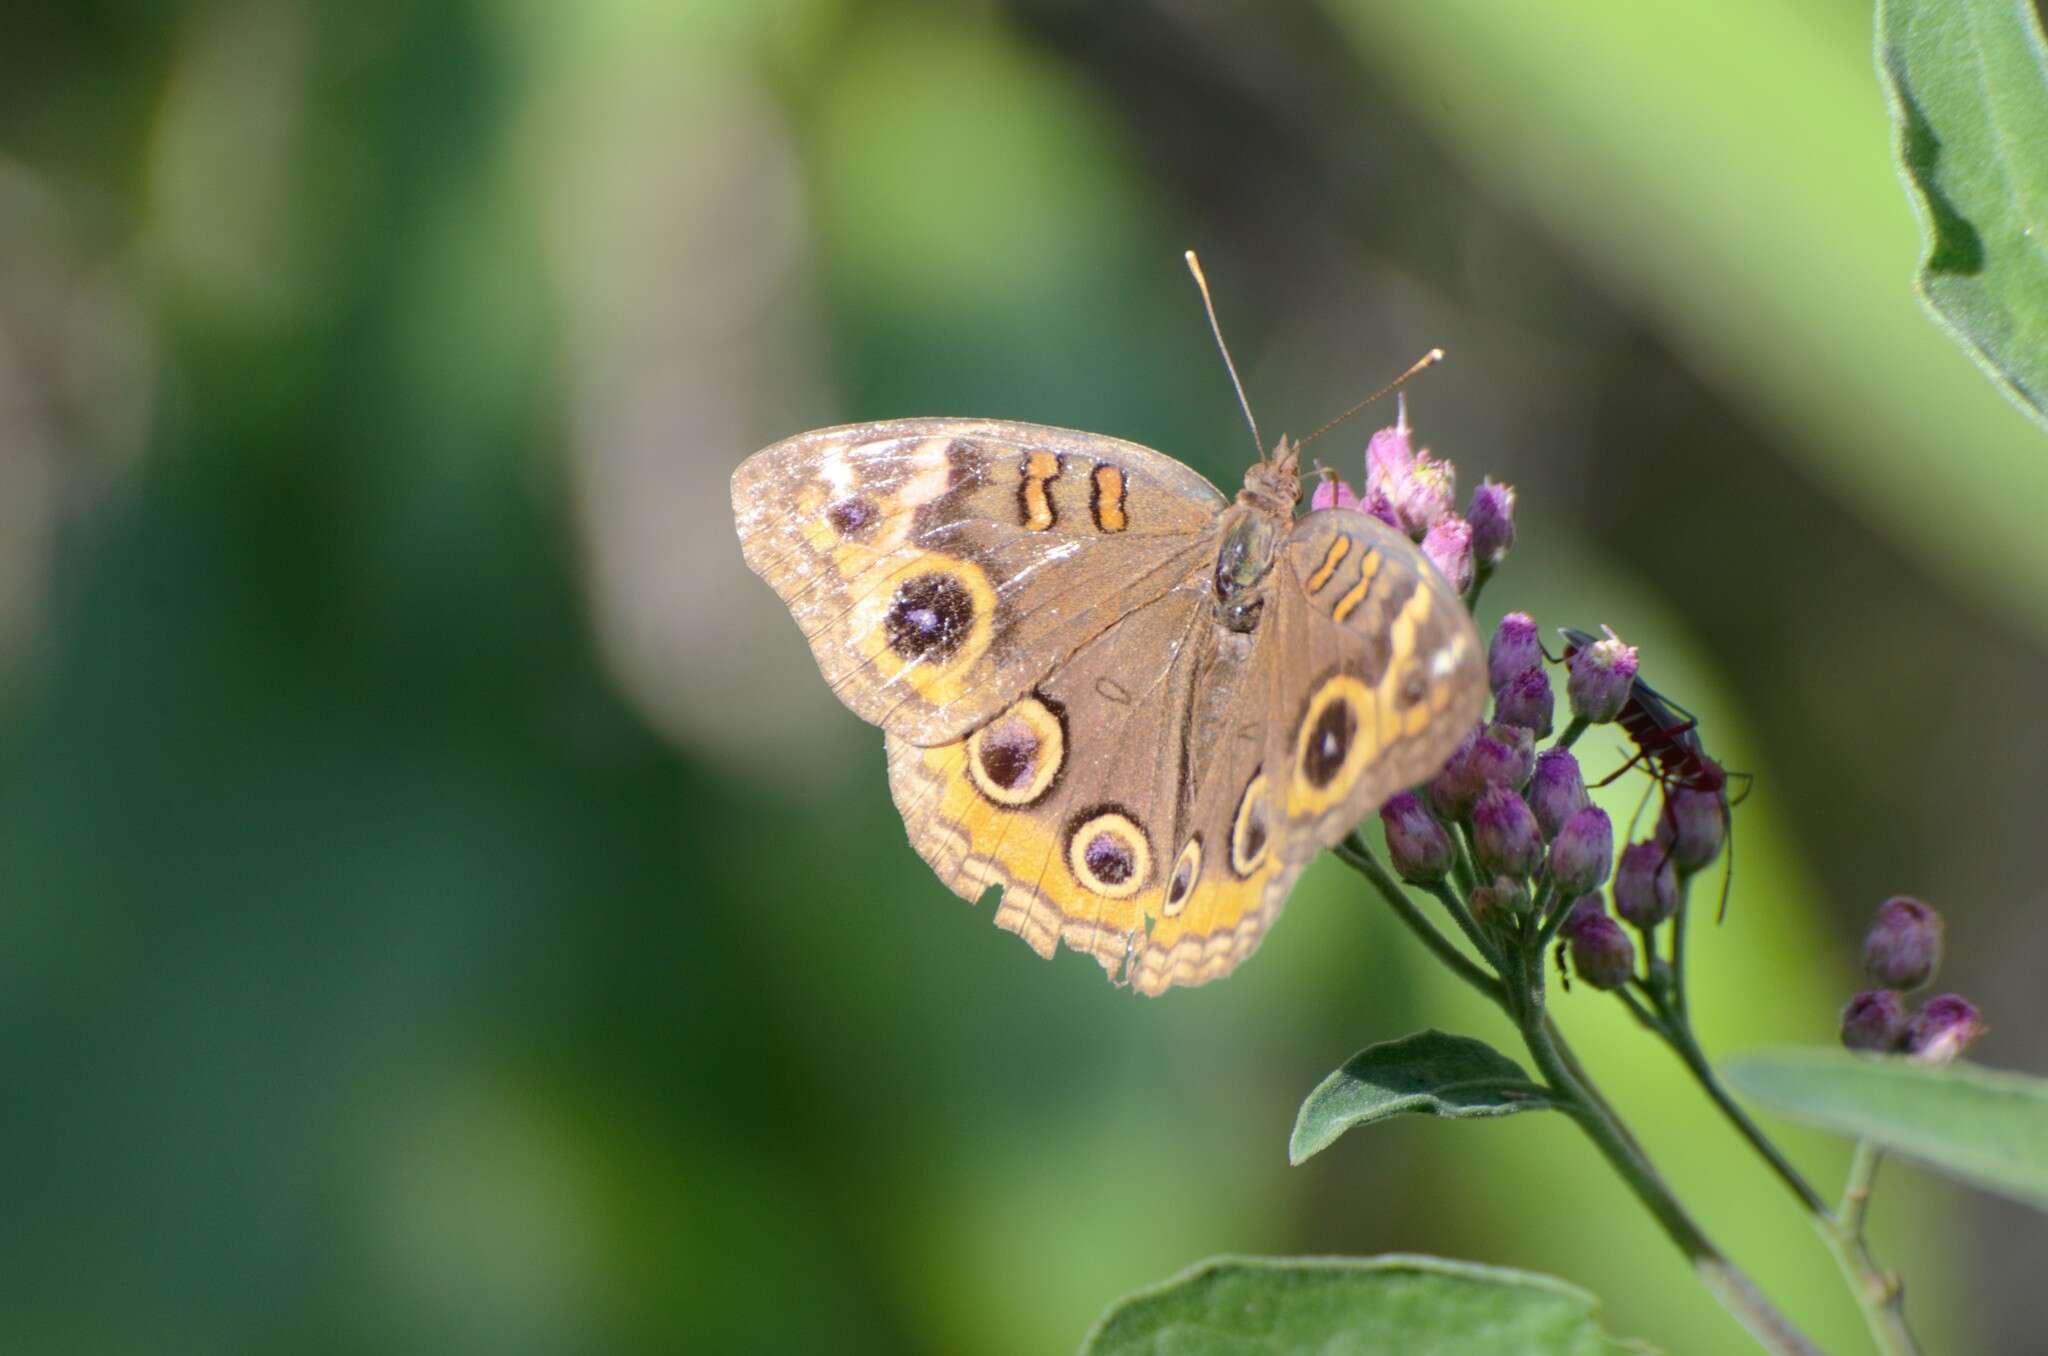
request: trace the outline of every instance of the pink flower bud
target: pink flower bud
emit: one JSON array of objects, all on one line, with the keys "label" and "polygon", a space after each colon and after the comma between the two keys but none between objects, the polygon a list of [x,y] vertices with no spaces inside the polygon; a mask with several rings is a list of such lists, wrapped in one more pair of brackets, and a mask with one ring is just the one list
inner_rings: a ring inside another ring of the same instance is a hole
[{"label": "pink flower bud", "polygon": [[1842,1012],[1840,1032],[1843,1045],[1851,1051],[1888,1052],[1897,1049],[1906,1030],[1907,1021],[1902,998],[1895,990],[1879,989],[1855,994]]},{"label": "pink flower bud", "polygon": [[1614,872],[1612,894],[1616,912],[1639,928],[1653,928],[1672,916],[1677,910],[1679,898],[1675,869],[1665,846],[1652,842],[1642,842],[1631,845],[1622,852]]},{"label": "pink flower bud", "polygon": [[[1442,520],[1455,516],[1456,469],[1449,461],[1431,458],[1425,454],[1417,459],[1409,475],[1392,487],[1390,495],[1402,525],[1412,538],[1421,539]],[[1469,524],[1465,536],[1465,546],[1469,551],[1471,544]]]},{"label": "pink flower bud", "polygon": [[1466,516],[1473,526],[1475,556],[1482,562],[1495,565],[1505,558],[1515,541],[1514,509],[1516,496],[1513,487],[1496,482],[1488,478],[1474,491]]},{"label": "pink flower bud", "polygon": [[1490,690],[1498,695],[1513,678],[1528,668],[1542,663],[1544,658],[1536,624],[1528,613],[1512,612],[1502,617],[1489,641],[1488,662]]},{"label": "pink flower bud", "polygon": [[1987,1030],[1975,1006],[1956,994],[1944,994],[1928,1000],[1907,1026],[1903,1041],[1905,1051],[1915,1059],[1928,1063],[1945,1064],[1950,1062]]},{"label": "pink flower bud", "polygon": [[1341,479],[1331,475],[1326,474],[1319,477],[1311,496],[1311,510],[1338,508],[1357,510],[1363,505],[1358,493]]},{"label": "pink flower bud", "polygon": [[1723,845],[1727,823],[1726,803],[1721,792],[1681,786],[1669,789],[1659,816],[1656,833],[1657,841],[1667,845],[1680,870],[1690,872],[1699,870],[1719,855]]},{"label": "pink flower bud", "polygon": [[1389,858],[1397,874],[1410,883],[1427,884],[1443,880],[1449,871],[1454,855],[1453,846],[1442,824],[1413,792],[1404,791],[1391,798],[1379,811],[1385,830]]},{"label": "pink flower bud", "polygon": [[1423,552],[1456,593],[1462,594],[1470,588],[1476,569],[1472,549],[1472,529],[1465,520],[1455,515],[1438,517],[1422,536],[1421,544]]},{"label": "pink flower bud", "polygon": [[1614,862],[1614,835],[1610,818],[1603,809],[1590,805],[1577,812],[1559,829],[1549,854],[1549,871],[1559,890],[1570,897],[1596,890],[1607,881]]},{"label": "pink flower bud", "polygon": [[1915,989],[1929,982],[1938,966],[1943,949],[1944,923],[1940,914],[1922,901],[1901,895],[1883,902],[1864,941],[1863,965],[1873,981],[1883,987],[1904,990]]},{"label": "pink flower bud", "polygon": [[1553,688],[1546,668],[1539,663],[1525,669],[1497,693],[1495,717],[1498,722],[1528,729],[1536,739],[1546,738],[1552,731],[1555,705]]},{"label": "pink flower bud", "polygon": [[1573,969],[1581,979],[1595,989],[1612,990],[1620,988],[1627,983],[1635,968],[1634,944],[1615,920],[1599,908],[1597,896],[1587,896],[1577,903],[1562,929],[1567,941]]},{"label": "pink flower bud", "polygon": [[1611,721],[1620,713],[1630,694],[1638,666],[1637,649],[1624,643],[1609,629],[1605,638],[1577,650],[1570,661],[1567,694],[1574,718],[1596,724]]},{"label": "pink flower bud", "polygon": [[1554,838],[1568,819],[1590,803],[1579,765],[1574,755],[1567,750],[1552,748],[1542,752],[1535,760],[1529,794],[1532,809],[1547,838]]},{"label": "pink flower bud", "polygon": [[1369,491],[1360,506],[1361,511],[1377,519],[1397,531],[1401,530],[1401,523],[1391,500],[1383,491]]},{"label": "pink flower bud", "polygon": [[1369,441],[1365,455],[1366,480],[1365,484],[1367,496],[1380,495],[1392,501],[1396,487],[1406,481],[1413,468],[1415,460],[1405,414],[1405,396],[1402,396],[1396,425],[1376,431]]},{"label": "pink flower bud", "polygon": [[1541,835],[1532,812],[1519,794],[1508,786],[1491,786],[1477,799],[1472,812],[1473,854],[1480,868],[1498,876],[1521,877],[1531,875],[1542,863],[1544,850]]}]

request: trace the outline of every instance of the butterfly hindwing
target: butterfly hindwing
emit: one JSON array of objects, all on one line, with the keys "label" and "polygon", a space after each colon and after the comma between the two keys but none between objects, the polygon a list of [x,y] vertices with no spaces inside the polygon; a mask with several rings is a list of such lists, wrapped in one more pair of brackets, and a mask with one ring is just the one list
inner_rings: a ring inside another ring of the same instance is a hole
[{"label": "butterfly hindwing", "polygon": [[1180,728],[1202,668],[1194,644],[1203,636],[1207,605],[1197,588],[1182,587],[1117,621],[1024,695],[957,742],[922,749],[892,735],[888,740],[891,789],[914,845],[951,889],[972,901],[993,885],[1002,889],[994,920],[1049,957],[1059,942],[1092,955],[1114,974],[1122,965],[1133,937],[1158,909],[1176,830],[1182,776]]},{"label": "butterfly hindwing", "polygon": [[1120,620],[1004,711],[955,743],[922,749],[892,736],[888,741],[892,791],[915,846],[951,889],[969,900],[1000,887],[994,920],[1049,957],[1059,942],[1088,954],[1143,993],[1202,983],[1226,974],[1255,948],[1301,868],[1277,851],[1278,791],[1264,770],[1281,646],[1270,631],[1233,635],[1214,625],[1214,605],[1206,572]]},{"label": "butterfly hindwing", "polygon": [[750,457],[733,475],[732,498],[746,560],[788,603],[832,689],[860,716],[911,742],[928,745],[954,740],[1007,706],[1068,655],[1139,606],[1158,598],[1187,576],[1225,500],[1200,474],[1153,450],[1102,436],[1002,421],[915,419],[814,431],[774,445]]}]

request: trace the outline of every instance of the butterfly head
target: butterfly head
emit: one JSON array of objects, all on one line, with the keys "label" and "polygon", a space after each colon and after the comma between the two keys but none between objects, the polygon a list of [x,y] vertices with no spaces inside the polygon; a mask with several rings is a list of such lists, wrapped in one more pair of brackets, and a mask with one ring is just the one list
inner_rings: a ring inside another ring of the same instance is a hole
[{"label": "butterfly head", "polygon": [[1243,489],[1238,496],[1240,502],[1258,511],[1284,519],[1290,518],[1300,498],[1299,444],[1292,443],[1283,434],[1269,455],[1248,468]]}]

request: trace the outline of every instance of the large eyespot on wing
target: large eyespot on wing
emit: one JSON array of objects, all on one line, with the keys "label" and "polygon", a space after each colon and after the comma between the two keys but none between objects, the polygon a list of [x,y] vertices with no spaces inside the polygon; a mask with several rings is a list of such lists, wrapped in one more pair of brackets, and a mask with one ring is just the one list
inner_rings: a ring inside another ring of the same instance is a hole
[{"label": "large eyespot on wing", "polygon": [[1298,861],[1335,842],[1394,792],[1432,777],[1482,712],[1487,690],[1481,639],[1462,601],[1409,539],[1368,515],[1333,509],[1308,514],[1294,526],[1275,574],[1284,683],[1274,713],[1270,762],[1281,771],[1285,856]]},{"label": "large eyespot on wing", "polygon": [[1000,421],[921,419],[823,430],[786,440],[750,457],[732,477],[734,511],[746,560],[787,602],[831,688],[859,715],[917,744],[954,742],[1035,685],[1057,664],[1122,617],[1163,595],[1198,569],[1224,499],[1202,476],[1159,452],[1099,435]]}]

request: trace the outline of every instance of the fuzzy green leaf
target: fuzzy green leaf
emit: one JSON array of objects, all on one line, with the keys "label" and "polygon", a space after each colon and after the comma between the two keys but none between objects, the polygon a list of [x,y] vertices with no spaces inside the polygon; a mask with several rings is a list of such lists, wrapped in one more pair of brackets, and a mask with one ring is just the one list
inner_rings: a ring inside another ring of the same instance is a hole
[{"label": "fuzzy green leaf", "polygon": [[1805,1049],[1749,1055],[1728,1063],[1727,1079],[1746,1094],[1790,1118],[1870,1141],[1881,1147],[1987,1189],[2048,1210],[2048,1080],[1961,1064],[1933,1066],[1895,1057],[1860,1056],[1832,1049]]},{"label": "fuzzy green leaf", "polygon": [[1082,1345],[1082,1356],[1248,1356],[1254,1353],[1315,1352],[1322,1356],[1447,1356],[1451,1353],[1526,1353],[1530,1356],[1597,1356],[1650,1349],[1606,1337],[1592,1319],[1597,1300],[1588,1293],[1547,1276],[1420,1256],[1392,1255],[1373,1258],[1277,1258],[1221,1257],[1203,1262],[1165,1283],[1119,1300],[1092,1329]]},{"label": "fuzzy green leaf", "polygon": [[1290,1161],[1297,1165],[1329,1145],[1348,1129],[1408,1112],[1449,1118],[1492,1117],[1553,1107],[1544,1089],[1531,1082],[1520,1066],[1482,1041],[1430,1029],[1363,1049],[1317,1086],[1302,1104],[1289,1144]]},{"label": "fuzzy green leaf", "polygon": [[1896,159],[1922,226],[1923,252],[1917,287],[1930,312],[2022,410],[2048,427],[2048,48],[2032,0],[1879,0],[1876,53],[1894,117]]}]

